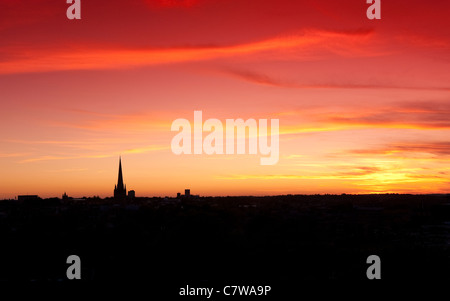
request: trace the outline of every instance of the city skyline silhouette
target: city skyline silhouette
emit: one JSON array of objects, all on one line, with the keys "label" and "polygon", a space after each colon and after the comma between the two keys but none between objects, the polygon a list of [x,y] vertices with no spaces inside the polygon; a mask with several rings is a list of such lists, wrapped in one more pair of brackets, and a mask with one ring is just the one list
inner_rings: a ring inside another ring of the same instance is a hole
[{"label": "city skyline silhouette", "polygon": [[[127,191],[126,184],[124,184],[124,178],[122,168],[122,156],[119,156],[119,161],[117,177],[117,182],[114,186],[113,192],[112,196],[106,196],[105,198],[112,198],[116,200],[133,200],[136,196],[136,190],[131,190]],[[15,199],[22,200],[33,200],[40,199],[39,195],[35,194],[27,194],[22,195],[18,195]],[[74,197],[68,195],[66,191],[64,191],[61,199],[74,199]],[[166,195],[165,198],[174,197],[174,198],[179,198],[182,196],[180,192],[176,192],[176,197],[171,192],[170,196]],[[84,196],[81,198],[101,198],[95,194],[91,196]],[[190,189],[186,188],[184,196],[190,196]],[[388,194],[386,195],[393,194],[397,195],[400,193],[379,193],[379,195]],[[141,198],[155,197],[156,196],[142,195],[141,194]],[[253,195],[238,195],[235,197],[244,197],[251,196]],[[281,195],[294,195],[288,192]],[[219,195],[214,196],[208,196],[211,197],[224,197]],[[313,195],[323,195],[320,193],[314,193]],[[448,193],[442,193],[442,195],[448,195]],[[306,194],[296,194],[299,195],[308,195]],[[334,195],[332,194],[323,194],[326,195]],[[58,198],[55,196],[51,197],[52,198]],[[348,195],[344,193],[340,195]],[[359,194],[362,195],[368,195],[366,194]]]}]

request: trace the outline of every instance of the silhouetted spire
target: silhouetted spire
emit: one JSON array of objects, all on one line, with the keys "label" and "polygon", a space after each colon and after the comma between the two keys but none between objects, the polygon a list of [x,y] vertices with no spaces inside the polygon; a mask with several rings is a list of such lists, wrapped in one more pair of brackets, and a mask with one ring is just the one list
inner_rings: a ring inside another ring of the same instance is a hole
[{"label": "silhouetted spire", "polygon": [[121,157],[119,157],[119,164],[118,181],[116,187],[115,185],[114,193],[114,197],[117,198],[125,198],[126,196],[126,185],[125,187],[123,181],[122,168],[121,161]]},{"label": "silhouetted spire", "polygon": [[117,188],[119,189],[123,189],[124,186],[123,183],[122,167],[121,164],[121,157],[119,157],[119,166],[118,179]]}]

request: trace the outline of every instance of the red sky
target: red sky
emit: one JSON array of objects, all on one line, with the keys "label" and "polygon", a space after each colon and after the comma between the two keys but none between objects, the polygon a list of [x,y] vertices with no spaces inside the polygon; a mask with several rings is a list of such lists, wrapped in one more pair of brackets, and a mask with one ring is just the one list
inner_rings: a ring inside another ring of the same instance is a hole
[{"label": "red sky", "polygon": [[[174,195],[185,188],[202,195],[220,195],[308,193],[366,193],[389,192],[412,193],[448,193],[450,176],[450,5],[449,1],[381,1],[381,20],[367,20],[366,14],[367,5],[364,0],[330,1],[270,0],[266,1],[182,0],[81,1],[81,20],[67,20],[66,15],[67,4],[62,0],[0,0],[0,198],[12,198],[20,194],[38,194],[45,197],[61,195],[64,191],[73,196],[93,195],[110,196],[116,180],[118,156],[122,155],[125,181],[128,188],[136,190],[137,195]],[[277,165],[259,166],[259,155],[174,155],[169,146],[174,133],[170,131],[171,122],[179,117],[193,121],[193,110],[202,110],[204,119],[275,118],[280,119],[280,159]]]}]

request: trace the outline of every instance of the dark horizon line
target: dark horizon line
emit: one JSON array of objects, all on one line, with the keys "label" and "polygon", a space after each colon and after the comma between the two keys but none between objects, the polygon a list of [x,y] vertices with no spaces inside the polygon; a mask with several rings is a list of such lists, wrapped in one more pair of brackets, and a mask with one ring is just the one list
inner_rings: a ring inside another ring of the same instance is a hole
[{"label": "dark horizon line", "polygon": [[[446,193],[339,193],[341,194],[333,193],[325,193],[303,194],[292,194],[292,193],[272,195],[191,195],[187,198],[226,198],[249,197],[263,197],[306,196],[365,196],[388,195],[406,195],[411,196],[444,195],[450,195],[450,192]],[[39,197],[39,195],[31,194],[25,194],[23,195],[19,195],[14,198],[15,199],[9,198],[0,199],[0,201],[6,201],[10,200],[17,201],[19,196],[32,197],[36,197],[43,200],[55,199],[64,200],[64,198],[55,196],[53,197]],[[115,199],[114,196],[101,197],[97,195],[89,196],[75,197],[67,196],[67,200],[94,199],[106,200]],[[185,194],[180,196],[136,196],[132,198],[125,198],[128,199],[143,199],[158,198],[162,199],[166,198],[175,199],[182,198],[186,198]]]}]

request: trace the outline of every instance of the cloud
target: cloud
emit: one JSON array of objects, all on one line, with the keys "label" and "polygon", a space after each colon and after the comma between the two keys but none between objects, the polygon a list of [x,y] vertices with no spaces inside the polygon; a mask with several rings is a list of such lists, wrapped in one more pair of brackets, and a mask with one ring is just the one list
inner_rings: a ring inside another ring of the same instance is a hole
[{"label": "cloud", "polygon": [[93,111],[78,109],[64,109],[65,113],[63,118],[59,120],[56,119],[48,120],[44,123],[48,125],[60,128],[62,127],[94,131],[109,131],[114,130],[116,134],[119,131],[150,131],[170,128],[171,120],[176,113],[173,109],[171,112],[165,111],[142,112],[136,113],[120,114],[102,113]]},{"label": "cloud", "polygon": [[290,174],[268,175],[262,175],[240,174],[235,174],[233,175],[227,175],[219,176],[215,177],[218,179],[229,180],[247,180],[252,179],[263,180],[267,180],[288,179],[293,180],[304,179],[310,179],[321,178],[321,177],[314,176],[310,176],[294,175]]},{"label": "cloud", "polygon": [[450,141],[444,141],[440,142],[433,142],[411,143],[400,143],[390,144],[383,147],[371,149],[352,150],[348,153],[363,155],[387,155],[403,153],[424,153],[433,155],[438,156],[446,156],[450,155]]},{"label": "cloud", "polygon": [[135,154],[144,153],[162,150],[167,150],[171,148],[168,146],[155,145],[151,145],[151,146],[142,147],[129,149],[126,150],[122,153],[129,154]]},{"label": "cloud", "polygon": [[21,157],[29,155],[29,153],[0,153],[0,158],[6,158]]},{"label": "cloud", "polygon": [[215,178],[225,180],[349,180],[362,181],[360,182],[355,182],[360,185],[370,184],[374,186],[382,184],[384,185],[388,184],[403,183],[407,182],[411,183],[416,182],[445,182],[449,179],[441,176],[421,174],[410,174],[400,171],[395,171],[393,172],[382,172],[376,175],[372,173],[357,174],[353,175],[347,174],[338,174],[304,175],[283,174],[273,175],[268,175],[260,174],[262,175],[248,174],[238,174],[218,176]]},{"label": "cloud", "polygon": [[225,69],[221,71],[225,74],[241,80],[256,84],[283,88],[304,89],[390,89],[413,90],[435,90],[450,91],[450,86],[447,87],[443,86],[414,86],[387,84],[359,83],[350,83],[346,82],[338,83],[333,83],[324,81],[321,83],[312,83],[304,82],[302,83],[292,79],[280,78],[261,72],[247,70],[229,69]]},{"label": "cloud", "polygon": [[28,163],[40,161],[68,160],[79,159],[94,159],[105,158],[116,157],[123,154],[138,154],[151,152],[169,149],[171,147],[159,145],[149,145],[149,146],[127,149],[122,151],[99,154],[89,154],[61,156],[50,155],[35,157],[30,158],[19,161],[19,163]]},{"label": "cloud", "polygon": [[371,37],[371,32],[341,32],[309,30],[300,33],[276,37],[248,43],[220,46],[210,46],[158,48],[114,49],[97,48],[87,45],[64,49],[50,50],[35,49],[32,53],[27,49],[16,47],[2,50],[7,53],[16,53],[14,57],[7,61],[0,62],[0,74],[5,74],[31,72],[43,72],[65,70],[114,69],[127,68],[165,64],[199,61],[221,58],[260,54],[271,52],[272,59],[277,52],[280,58],[284,56],[283,51],[295,49],[295,55],[297,59],[310,59],[312,52],[329,44],[336,44],[334,50],[341,48],[353,55],[373,55],[374,51],[365,52],[365,40],[357,37]]},{"label": "cloud", "polygon": [[313,103],[300,104],[301,108],[295,107],[290,110],[279,111],[272,114],[273,118],[278,118],[283,121],[280,124],[280,135],[287,135],[291,136],[325,132],[332,132],[352,130],[379,129],[415,130],[424,131],[441,131],[444,133],[450,129],[450,102],[446,100],[435,101],[431,100],[429,101],[419,101],[388,103],[383,104],[373,103],[367,103],[362,106],[356,106],[351,102],[348,106],[344,103],[336,107],[335,103],[323,102],[325,103]]},{"label": "cloud", "polygon": [[[7,143],[11,145],[16,144],[27,145],[27,147],[31,146],[34,150],[36,146],[39,148],[42,146],[49,147],[53,150],[63,148],[65,152],[67,148],[78,151],[84,150],[99,151],[106,151],[110,147],[114,145],[119,145],[123,144],[123,138],[104,138],[100,137],[94,138],[86,138],[84,137],[79,140],[34,140],[12,139],[3,140],[3,142]],[[21,156],[26,156],[31,155],[31,153],[25,153]],[[135,142],[127,140],[131,145]],[[22,148],[24,146],[18,146]]]},{"label": "cloud", "polygon": [[351,171],[340,172],[336,175],[341,176],[364,176],[368,175],[382,171],[382,169],[378,167],[368,166],[361,166],[357,167],[339,167],[342,168],[351,169]]},{"label": "cloud", "polygon": [[374,128],[394,128],[417,129],[445,129],[450,128],[450,120],[449,116],[442,115],[440,112],[425,113],[413,112],[409,113],[399,112],[376,112],[353,117],[351,116],[336,116],[330,115],[324,118],[322,122],[331,123],[337,125],[343,125],[364,126]]},{"label": "cloud", "polygon": [[249,82],[259,84],[280,87],[295,88],[299,88],[300,86],[292,82],[289,82],[284,80],[276,79],[265,74],[246,70],[233,70],[229,69],[224,71],[224,73]]},{"label": "cloud", "polygon": [[325,174],[327,173],[311,175],[282,174],[274,174],[270,175],[264,174],[259,175],[251,174],[240,174],[226,175],[218,176],[217,179],[232,180],[308,180],[327,180],[350,179],[355,179],[361,176],[365,176],[371,173],[368,172],[360,174],[332,173]]},{"label": "cloud", "polygon": [[88,171],[88,169],[86,168],[70,168],[66,169],[58,169],[46,170],[46,172],[54,173],[69,172],[77,172]]}]

